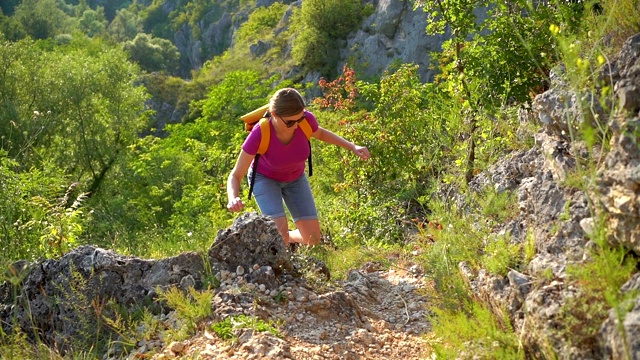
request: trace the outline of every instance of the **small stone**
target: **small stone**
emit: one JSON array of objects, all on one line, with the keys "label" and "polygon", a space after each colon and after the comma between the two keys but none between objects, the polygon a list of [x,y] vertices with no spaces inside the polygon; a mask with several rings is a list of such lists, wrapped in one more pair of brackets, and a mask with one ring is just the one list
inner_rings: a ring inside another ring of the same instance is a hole
[{"label": "small stone", "polygon": [[229,278],[230,272],[226,270],[222,270],[220,273],[220,279],[221,281],[225,281]]},{"label": "small stone", "polygon": [[179,342],[172,342],[171,344],[170,342],[169,348],[171,351],[177,354],[178,354],[185,350],[184,349],[185,347],[183,343]]},{"label": "small stone", "polygon": [[595,226],[595,222],[593,218],[589,217],[590,218],[583,218],[579,223],[580,226],[587,236],[592,236],[594,233]]},{"label": "small stone", "polygon": [[245,271],[244,267],[242,266],[238,266],[236,270],[236,272],[237,276],[241,276],[244,275]]}]

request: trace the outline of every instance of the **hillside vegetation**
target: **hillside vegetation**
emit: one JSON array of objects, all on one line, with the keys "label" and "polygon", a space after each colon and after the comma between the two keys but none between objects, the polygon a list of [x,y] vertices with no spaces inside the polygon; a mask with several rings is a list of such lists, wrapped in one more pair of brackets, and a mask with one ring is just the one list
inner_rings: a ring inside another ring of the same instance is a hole
[{"label": "hillside vegetation", "polygon": [[[359,79],[357,69],[363,64],[349,63],[337,72],[339,44],[376,10],[373,2],[334,0],[305,0],[298,6],[276,1],[258,8],[252,0],[175,0],[100,1],[96,0],[18,0],[1,2],[0,19],[0,245],[3,270],[17,261],[60,257],[79,246],[89,244],[140,257],[160,258],[188,251],[205,252],[219,231],[229,226],[235,216],[227,211],[225,182],[246,135],[238,116],[265,104],[275,89],[291,85],[305,94],[321,125],[358,144],[367,145],[373,157],[364,163],[339,148],[313,142],[314,174],[310,179],[317,203],[323,231],[323,244],[311,251],[326,262],[337,280],[345,277],[347,270],[374,260],[393,267],[392,254],[418,253],[433,282],[437,318],[448,319],[435,326],[436,352],[445,359],[461,352],[467,345],[457,337],[493,342],[502,358],[526,358],[530,349],[523,349],[512,329],[474,297],[457,268],[462,261],[500,276],[513,265],[531,258],[537,249],[483,241],[488,232],[514,215],[513,193],[489,188],[476,193],[468,187],[473,178],[512,152],[530,148],[540,124],[521,124],[517,113],[529,108],[534,96],[550,88],[550,71],[559,69],[571,88],[593,93],[605,107],[612,103],[612,89],[602,88],[597,70],[618,52],[624,40],[640,31],[640,6],[633,0],[571,1],[415,0],[416,11],[427,11],[431,19],[425,33],[448,35],[441,52],[431,54],[437,75],[434,82],[422,83],[415,64],[398,63],[374,79]],[[564,136],[607,151],[611,129],[586,110],[582,119],[574,119],[572,131]],[[202,49],[205,60],[198,68],[176,33],[195,42],[214,35],[202,33],[203,24],[219,21],[229,15],[230,32],[222,35],[218,48]],[[16,358],[34,356],[29,347],[21,348],[24,334],[7,332],[0,326],[0,354]],[[622,275],[609,281],[618,289],[634,270],[638,260],[632,252],[614,253],[629,259]],[[69,358],[103,358],[102,346],[70,353],[52,355]],[[591,177],[601,160],[595,153],[585,159],[580,176]],[[177,119],[159,115],[152,104],[168,104]],[[449,194],[454,192],[474,206],[458,209]],[[583,191],[596,191],[587,178],[577,182]],[[601,300],[615,295],[600,287]],[[476,322],[488,324],[487,328],[468,330]],[[304,82],[316,75],[322,76],[320,82]],[[444,235],[439,232],[443,227],[455,230]],[[247,211],[259,210],[249,201]],[[611,306],[603,303],[600,315]],[[474,9],[486,11],[482,19]],[[615,113],[615,104],[605,111]]]}]

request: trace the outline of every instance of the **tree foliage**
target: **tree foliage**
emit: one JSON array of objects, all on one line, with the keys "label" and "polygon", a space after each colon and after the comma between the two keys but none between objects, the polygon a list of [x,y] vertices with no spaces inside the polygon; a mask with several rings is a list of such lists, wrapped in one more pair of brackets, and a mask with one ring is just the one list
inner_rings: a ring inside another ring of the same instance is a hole
[{"label": "tree foliage", "polygon": [[138,33],[142,32],[142,26],[136,14],[130,11],[125,9],[121,10],[118,10],[113,20],[108,27],[108,31],[114,38],[117,42],[122,42],[134,39]]},{"label": "tree foliage", "polygon": [[276,2],[270,6],[259,8],[250,14],[248,19],[238,30],[235,35],[235,41],[238,42],[249,41],[254,42],[259,39],[261,40],[268,36],[268,33],[272,31],[281,20],[287,8],[284,4]]},{"label": "tree foliage", "polygon": [[55,0],[23,0],[15,9],[14,17],[18,22],[22,24],[22,28],[32,39],[44,39],[51,38],[67,30],[69,17],[61,10],[58,7]]},{"label": "tree foliage", "polygon": [[15,17],[11,16],[6,16],[0,12],[0,32],[1,38],[6,39],[12,41],[16,41],[22,39],[27,36],[27,34],[23,27],[22,23]]},{"label": "tree foliage", "polygon": [[176,47],[169,40],[154,37],[144,33],[140,33],[132,40],[124,43],[124,48],[129,54],[129,59],[139,64],[142,69],[149,72],[162,71],[166,71],[170,73],[177,68],[180,55]]},{"label": "tree foliage", "polygon": [[79,236],[81,228],[78,209],[67,203],[69,199],[65,197],[65,190],[69,183],[64,173],[49,164],[44,164],[27,172],[22,171],[21,166],[15,161],[7,157],[7,153],[0,149],[0,250],[5,261],[21,259],[32,260],[42,257],[58,256],[78,245],[80,241]]},{"label": "tree foliage", "polygon": [[301,9],[291,22],[300,30],[294,41],[292,56],[296,62],[310,70],[319,70],[328,75],[334,75],[339,53],[338,43],[350,33],[359,27],[364,15],[364,8],[361,1],[355,0],[307,0],[302,3]]},{"label": "tree foliage", "polygon": [[[421,84],[416,65],[402,65],[397,71],[384,74],[379,83],[372,84],[356,80],[353,70],[346,68],[339,80],[325,87],[325,99],[315,102],[324,107],[329,103],[337,114],[327,111],[316,114],[322,123],[357,144],[367,144],[372,156],[368,162],[362,162],[332,146],[320,146],[320,154],[314,158],[331,159],[320,163],[315,172],[320,178],[313,181],[319,183],[322,195],[318,205],[334,232],[334,241],[340,243],[363,242],[375,244],[403,240],[403,226],[397,218],[409,217],[411,213],[404,201],[414,201],[431,186],[430,182],[441,176],[450,159],[455,134],[459,133],[460,123],[454,116],[459,107],[445,102],[447,98],[434,84]],[[365,100],[373,104],[373,111],[360,110],[353,112],[348,109],[357,109],[362,105],[354,107],[353,102],[361,103]]]},{"label": "tree foliage", "polygon": [[6,0],[1,2],[0,3],[0,10],[3,14],[8,15],[13,15],[16,6],[19,4],[20,0]]},{"label": "tree foliage", "polygon": [[26,169],[40,165],[44,160],[51,161],[71,175],[76,180],[86,181],[88,189],[95,190],[120,152],[133,142],[141,125],[140,117],[145,96],[142,88],[134,86],[138,70],[127,61],[124,53],[95,40],[86,42],[82,47],[76,43],[49,51],[38,50],[39,43],[30,41],[3,44],[2,66],[5,71],[1,73],[0,107],[6,110],[1,113],[4,139],[2,147]]},{"label": "tree foliage", "polygon": [[137,1],[127,0],[111,0],[107,1],[99,0],[87,0],[88,5],[93,9],[96,9],[101,6],[104,10],[104,14],[107,20],[108,21],[112,21],[116,15],[118,11],[122,10],[134,3]]},{"label": "tree foliage", "polygon": [[552,24],[566,24],[570,28],[574,27],[571,23],[580,20],[581,13],[574,5],[558,0],[548,4],[523,0],[512,1],[507,3],[483,0],[439,0],[432,2],[418,2],[431,18],[427,27],[427,33],[437,34],[448,32],[452,37],[443,44],[438,60],[441,71],[436,80],[444,85],[446,90],[463,104],[467,129],[462,136],[468,140],[460,146],[462,156],[456,161],[464,169],[466,181],[469,182],[478,168],[476,161],[482,154],[477,154],[478,132],[486,134],[492,130],[481,126],[486,125],[491,126],[491,122],[482,120],[493,117],[507,105],[529,102],[535,94],[544,90],[547,85],[548,69],[557,61],[558,56],[550,29]]},{"label": "tree foliage", "polygon": [[155,37],[169,39],[173,33],[170,20],[169,15],[163,8],[163,1],[155,0],[150,6],[143,9],[139,14],[143,27],[144,32],[152,35]]},{"label": "tree foliage", "polygon": [[91,10],[91,9],[84,11],[78,21],[78,29],[87,35],[91,37],[105,33],[108,23],[105,17],[103,8],[98,8],[98,10]]}]

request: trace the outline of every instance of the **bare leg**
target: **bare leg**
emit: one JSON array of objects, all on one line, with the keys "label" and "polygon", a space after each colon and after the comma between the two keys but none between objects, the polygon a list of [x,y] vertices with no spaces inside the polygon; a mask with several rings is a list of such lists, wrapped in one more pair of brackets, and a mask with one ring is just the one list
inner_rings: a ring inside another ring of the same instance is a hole
[{"label": "bare leg", "polygon": [[279,217],[273,219],[276,224],[278,230],[282,236],[284,241],[285,245],[288,245],[291,240],[290,237],[290,233],[288,229],[288,222],[286,217]]},{"label": "bare leg", "polygon": [[319,244],[321,231],[320,233],[319,220],[300,220],[296,222],[297,229],[289,231],[287,217],[280,217],[273,219],[278,229],[284,240],[285,246],[292,242],[309,245],[315,245]]},{"label": "bare leg", "polygon": [[312,220],[298,220],[296,223],[297,229],[295,230],[289,231],[289,241],[304,244],[311,245],[315,245],[319,244],[321,231],[320,230],[319,221],[316,219]]}]

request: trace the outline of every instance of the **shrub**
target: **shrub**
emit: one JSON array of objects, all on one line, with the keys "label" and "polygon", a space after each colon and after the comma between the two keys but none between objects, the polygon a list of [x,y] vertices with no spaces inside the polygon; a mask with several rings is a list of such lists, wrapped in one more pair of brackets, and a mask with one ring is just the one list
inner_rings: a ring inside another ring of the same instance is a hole
[{"label": "shrub", "polygon": [[319,70],[328,75],[334,75],[339,53],[338,41],[345,38],[350,32],[355,30],[359,27],[364,15],[364,8],[360,0],[307,0],[302,3],[302,9],[292,18],[292,23],[297,25],[302,30],[295,38],[293,45],[292,55],[295,61],[310,71]]}]

